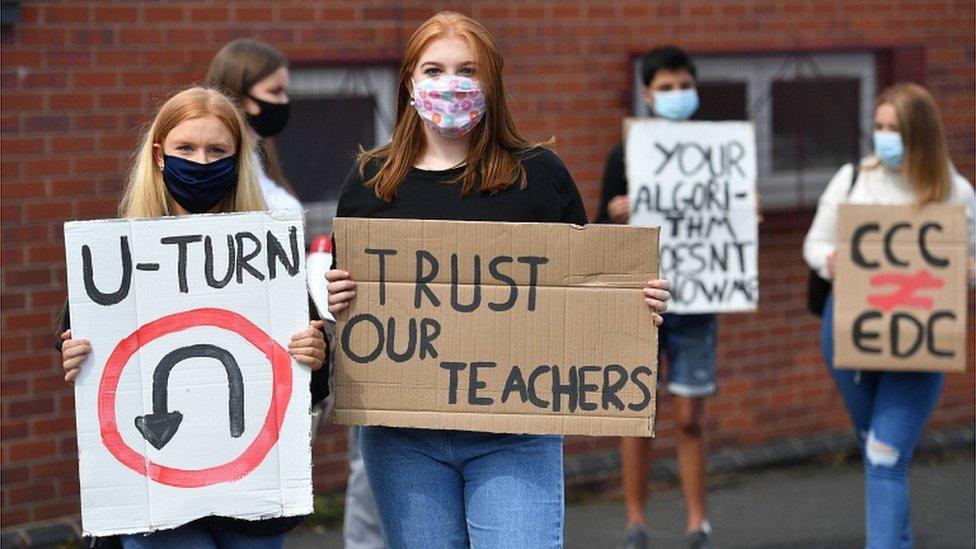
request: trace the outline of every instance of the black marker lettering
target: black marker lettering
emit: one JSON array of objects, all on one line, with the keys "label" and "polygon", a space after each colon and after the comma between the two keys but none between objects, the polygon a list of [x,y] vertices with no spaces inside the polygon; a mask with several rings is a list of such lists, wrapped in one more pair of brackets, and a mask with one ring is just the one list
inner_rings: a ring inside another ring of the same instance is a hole
[{"label": "black marker lettering", "polygon": [[451,254],[451,305],[456,311],[464,313],[475,311],[480,306],[481,300],[481,259],[479,255],[474,255],[473,261],[474,265],[473,280],[473,295],[469,304],[461,304],[459,300],[459,292],[460,278],[458,260],[458,254]]},{"label": "black marker lettering", "polygon": [[517,365],[512,368],[504,386],[501,398],[501,402],[506,403],[512,391],[517,391],[521,402],[524,403],[528,400],[528,394],[526,384],[521,371]]},{"label": "black marker lettering", "polygon": [[167,237],[161,238],[160,242],[165,245],[172,244],[177,244],[178,248],[178,267],[177,265],[180,293],[188,293],[187,275],[186,271],[187,263],[187,247],[189,243],[198,242],[202,240],[202,235],[185,235],[187,236]]},{"label": "black marker lettering", "polygon": [[120,236],[120,254],[122,269],[122,273],[119,290],[109,293],[103,293],[96,287],[94,281],[92,256],[90,246],[82,245],[83,276],[86,293],[92,301],[100,305],[109,306],[120,302],[127,297],[131,285],[132,261],[127,236]]},{"label": "black marker lettering", "polygon": [[[264,275],[258,270],[248,263],[260,254],[261,250],[261,242],[256,236],[248,232],[238,232],[235,236],[237,247],[236,268],[238,284],[243,283],[243,273],[246,269],[252,276],[258,280],[264,280]],[[244,240],[251,241],[254,245],[254,249],[245,255],[244,248]]]},{"label": "black marker lettering", "polygon": [[205,262],[204,271],[206,281],[209,287],[219,289],[224,287],[230,282],[233,277],[235,269],[235,254],[234,239],[232,235],[227,235],[227,266],[225,274],[223,278],[217,279],[214,272],[214,253],[212,240],[210,236],[206,236],[204,239]]},{"label": "black marker lettering", "polygon": [[864,323],[870,320],[882,318],[882,313],[875,311],[866,311],[855,319],[852,329],[852,339],[854,345],[859,351],[870,354],[880,354],[882,351],[880,347],[869,347],[866,342],[879,339],[880,335],[878,331],[869,332],[865,330]]},{"label": "black marker lettering", "polygon": [[410,318],[408,322],[408,338],[405,351],[401,353],[397,353],[395,349],[396,318],[391,316],[388,321],[386,339],[386,349],[388,357],[396,363],[402,363],[408,361],[414,354],[416,348],[417,338],[417,322],[415,318]]},{"label": "black marker lettering", "polygon": [[396,255],[397,251],[393,249],[380,249],[368,248],[364,250],[366,254],[378,256],[378,269],[379,281],[379,305],[385,305],[385,301],[386,294],[385,290],[386,266],[386,255]]},{"label": "black marker lettering", "polygon": [[450,371],[449,390],[449,404],[457,404],[458,378],[458,373],[466,368],[466,363],[458,362],[441,362],[439,367]]},{"label": "black marker lettering", "polygon": [[[423,250],[416,251],[416,268],[414,306],[418,310],[421,306],[421,295],[426,295],[432,306],[439,307],[441,303],[427,284],[435,279],[439,269],[439,265],[437,260],[430,252]],[[430,271],[425,274],[424,263],[426,262],[430,267]]]},{"label": "black marker lettering", "polygon": [[473,406],[484,406],[493,404],[494,400],[490,397],[479,397],[477,393],[479,389],[485,388],[487,385],[485,382],[478,379],[478,370],[481,368],[494,368],[498,365],[494,362],[473,362],[470,364],[469,375],[468,398],[468,403]]},{"label": "black marker lettering", "polygon": [[538,277],[538,266],[543,265],[549,262],[549,259],[545,257],[531,256],[522,256],[517,259],[519,263],[529,264],[530,268],[528,303],[527,311],[535,311],[535,302],[536,288]]},{"label": "black marker lettering", "polygon": [[645,366],[638,366],[631,371],[631,381],[639,388],[643,395],[643,399],[637,403],[632,403],[627,406],[632,411],[643,411],[651,402],[653,395],[647,384],[640,380],[640,374],[644,374],[649,378],[653,377],[654,373],[651,369]]},{"label": "black marker lettering", "polygon": [[432,342],[440,335],[441,329],[439,322],[431,318],[422,318],[420,324],[420,359],[424,360],[428,355],[432,358],[437,358],[438,354]]},{"label": "black marker lettering", "polygon": [[579,387],[579,408],[584,411],[592,411],[598,408],[597,402],[587,402],[586,397],[588,391],[595,392],[601,388],[597,385],[592,383],[586,383],[586,374],[590,372],[599,372],[602,368],[595,366],[582,366],[578,369]]},{"label": "black marker lettering", "polygon": [[[616,364],[610,364],[605,367],[603,371],[602,409],[609,410],[611,404],[617,411],[624,410],[624,404],[616,394],[626,385],[628,378],[628,374],[626,370],[623,366]],[[616,380],[611,381],[611,374],[616,374]]]},{"label": "black marker lettering", "polygon": [[508,275],[501,273],[498,269],[499,264],[506,263],[513,263],[513,258],[509,256],[497,256],[489,262],[489,272],[492,277],[499,281],[509,285],[510,291],[508,300],[502,303],[489,303],[488,306],[493,311],[500,312],[509,310],[513,308],[517,300],[518,294],[518,289],[516,281]]},{"label": "black marker lettering", "polygon": [[297,227],[291,226],[289,229],[289,238],[291,254],[291,259],[290,261],[281,244],[271,230],[267,231],[266,236],[268,275],[270,280],[275,280],[277,263],[279,260],[290,277],[297,275],[299,268],[299,249],[297,237]]},{"label": "black marker lettering", "polygon": [[[345,351],[348,357],[356,363],[363,364],[371,362],[377,359],[383,351],[384,345],[384,337],[383,324],[374,316],[366,313],[362,313],[355,316],[348,321],[342,331],[341,337],[342,347]],[[352,331],[356,325],[363,322],[366,322],[373,326],[377,339],[376,345],[372,351],[365,355],[357,355],[351,348],[350,341],[351,343]]]},{"label": "black marker lettering", "polygon": [[923,223],[919,230],[919,247],[924,260],[929,264],[936,267],[945,268],[950,264],[948,258],[937,257],[931,254],[927,244],[926,235],[929,230],[936,230],[941,233],[944,229],[940,224],[933,222]]}]

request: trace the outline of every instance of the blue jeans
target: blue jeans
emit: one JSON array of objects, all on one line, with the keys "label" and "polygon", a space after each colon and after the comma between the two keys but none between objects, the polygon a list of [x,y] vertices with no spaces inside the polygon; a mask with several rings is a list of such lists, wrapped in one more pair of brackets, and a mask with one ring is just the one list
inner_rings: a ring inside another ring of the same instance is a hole
[{"label": "blue jeans", "polygon": [[440,430],[364,427],[360,431],[362,454],[379,513],[388,548],[423,548],[506,547],[557,548],[562,546],[564,508],[562,436],[510,435]]},{"label": "blue jeans", "polygon": [[667,387],[670,394],[685,397],[705,397],[716,393],[716,360],[718,321],[715,314],[669,314],[665,314],[665,322],[659,329],[660,352],[667,356]]},{"label": "blue jeans", "polygon": [[836,370],[833,366],[833,299],[829,297],[825,306],[822,328],[822,352],[828,368],[840,392],[856,432],[857,439],[862,449],[866,480],[866,535],[868,548],[909,548],[914,546],[909,505],[909,470],[914,451],[926,423],[941,393],[945,375],[941,373]]},{"label": "blue jeans", "polygon": [[209,526],[205,520],[193,522],[170,530],[162,530],[146,535],[141,534],[125,535],[119,536],[124,549],[166,549],[170,548],[191,549],[279,549],[283,547],[285,535],[254,537],[236,533],[225,528]]}]

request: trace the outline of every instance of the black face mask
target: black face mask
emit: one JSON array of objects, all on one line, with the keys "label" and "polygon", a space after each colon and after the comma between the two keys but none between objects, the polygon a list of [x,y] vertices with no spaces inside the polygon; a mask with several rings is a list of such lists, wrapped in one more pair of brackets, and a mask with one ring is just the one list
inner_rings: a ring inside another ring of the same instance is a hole
[{"label": "black face mask", "polygon": [[214,208],[237,184],[237,156],[226,157],[207,164],[202,164],[174,156],[164,155],[163,180],[169,193],[180,206],[190,213],[205,213]]},{"label": "black face mask", "polygon": [[260,137],[271,137],[280,133],[286,126],[289,118],[290,108],[290,103],[271,103],[254,97],[249,95],[249,97],[260,107],[260,111],[257,115],[245,114],[250,125]]}]

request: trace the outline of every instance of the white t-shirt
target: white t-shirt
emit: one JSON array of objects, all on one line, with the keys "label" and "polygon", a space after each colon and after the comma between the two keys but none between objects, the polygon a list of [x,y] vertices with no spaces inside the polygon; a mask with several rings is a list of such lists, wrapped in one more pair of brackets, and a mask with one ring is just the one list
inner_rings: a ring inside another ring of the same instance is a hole
[{"label": "white t-shirt", "polygon": [[270,211],[281,210],[300,212],[304,210],[300,202],[286,190],[269,177],[265,171],[260,156],[256,150],[251,150],[252,158],[258,177],[263,195],[268,207]]},{"label": "white t-shirt", "polygon": [[[857,180],[852,188],[851,182],[853,166],[849,164],[842,167],[832,179],[820,198],[814,219],[804,241],[803,250],[804,258],[809,267],[826,280],[830,279],[826,260],[836,249],[838,206],[843,203],[878,205],[910,205],[915,203],[916,198],[910,185],[903,181],[899,171],[888,169],[875,157],[869,157],[861,163]],[[947,203],[963,204],[966,211],[968,230],[970,259],[974,257],[974,200],[976,196],[971,183],[951,168],[951,184]]]}]

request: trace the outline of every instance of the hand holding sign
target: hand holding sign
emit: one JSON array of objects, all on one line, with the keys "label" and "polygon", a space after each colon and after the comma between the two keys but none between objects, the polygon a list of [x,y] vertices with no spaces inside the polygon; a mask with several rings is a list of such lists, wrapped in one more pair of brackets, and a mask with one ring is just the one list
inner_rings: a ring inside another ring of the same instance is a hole
[{"label": "hand holding sign", "polygon": [[[654,119],[628,122],[625,147],[626,173],[629,189],[629,201],[619,196],[619,205],[630,204],[629,221],[632,225],[661,226],[661,272],[672,284],[674,299],[671,309],[676,313],[705,313],[755,310],[758,302],[758,199],[756,193],[756,147],[753,127],[747,122],[672,122]],[[617,219],[626,219],[622,212],[617,212]]]},{"label": "hand holding sign", "polygon": [[657,276],[657,229],[590,224],[584,227],[562,224],[463,222],[337,218],[334,225],[339,260],[345,270],[328,272],[330,305],[337,318],[336,420],[342,423],[499,432],[647,436],[652,435],[656,354],[656,328],[669,298],[668,283]]},{"label": "hand holding sign", "polygon": [[87,359],[91,352],[91,346],[89,341],[84,339],[73,339],[71,335],[71,330],[67,330],[60,336],[63,342],[62,347],[62,352],[63,368],[65,372],[65,380],[68,382],[73,382],[79,373],[81,364]]},{"label": "hand holding sign", "polygon": [[86,533],[97,535],[141,532],[178,526],[203,516],[216,515],[250,519],[307,514],[312,508],[309,369],[321,369],[327,351],[320,323],[309,324],[306,280],[299,242],[303,240],[301,214],[276,212],[66,223],[65,232],[71,329],[63,334],[62,360],[66,380],[75,382],[83,526]]},{"label": "hand holding sign", "polygon": [[350,278],[350,274],[345,271],[336,269],[330,271],[325,275],[328,282],[329,306],[329,312],[334,315],[349,307],[349,302],[355,295],[356,283]]}]

